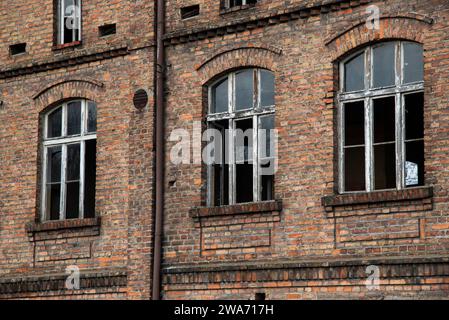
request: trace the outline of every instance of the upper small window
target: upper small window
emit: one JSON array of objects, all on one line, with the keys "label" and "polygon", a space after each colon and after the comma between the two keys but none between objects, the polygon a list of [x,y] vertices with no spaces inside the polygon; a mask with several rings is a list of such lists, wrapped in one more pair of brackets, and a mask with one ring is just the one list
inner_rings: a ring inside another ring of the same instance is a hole
[{"label": "upper small window", "polygon": [[342,62],[341,66],[342,74],[339,98],[340,148],[339,164],[340,176],[340,192],[370,191],[389,189],[400,189],[424,185],[424,116],[423,49],[420,44],[409,42],[386,42],[365,48]]},{"label": "upper small window", "polygon": [[81,41],[81,0],[58,0],[57,16],[58,22],[58,44],[66,44],[74,42]]},{"label": "upper small window", "polygon": [[236,7],[244,6],[252,4],[255,4],[259,1],[257,0],[222,0],[222,6],[224,9],[228,9]]},{"label": "upper small window", "polygon": [[49,112],[45,117],[45,126],[43,144],[43,159],[42,214],[43,220],[58,220],[82,218],[90,218],[95,216],[96,162],[96,105],[93,101],[75,100],[63,104]]}]

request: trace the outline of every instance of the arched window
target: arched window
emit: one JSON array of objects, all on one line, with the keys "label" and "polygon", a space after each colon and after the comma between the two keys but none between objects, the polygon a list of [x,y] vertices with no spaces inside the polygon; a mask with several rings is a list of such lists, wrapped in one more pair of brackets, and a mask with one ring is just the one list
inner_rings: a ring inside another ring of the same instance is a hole
[{"label": "arched window", "polygon": [[423,50],[421,44],[397,41],[377,44],[366,48],[352,55],[341,63],[340,68],[339,119],[339,192],[375,191],[373,190],[400,189],[424,185],[424,158],[423,91],[424,87],[423,76]]},{"label": "arched window", "polygon": [[209,88],[209,110],[207,119],[209,131],[214,137],[214,157],[208,167],[208,205],[215,206],[260,201],[272,200],[274,196],[275,140],[274,136],[275,90],[275,81],[273,73],[267,70],[259,69],[242,69],[228,74],[214,83]]},{"label": "arched window", "polygon": [[58,220],[82,218],[90,218],[95,216],[96,157],[96,128],[97,124],[96,107],[95,102],[84,100],[72,100],[53,109],[45,115],[43,138],[43,159],[42,216],[43,220]]}]

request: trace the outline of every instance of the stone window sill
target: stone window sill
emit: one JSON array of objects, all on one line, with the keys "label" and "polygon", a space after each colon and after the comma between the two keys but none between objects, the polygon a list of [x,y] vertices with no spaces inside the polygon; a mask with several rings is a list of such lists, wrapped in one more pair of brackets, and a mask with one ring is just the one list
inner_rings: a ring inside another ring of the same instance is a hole
[{"label": "stone window sill", "polygon": [[423,187],[419,187],[400,190],[392,190],[372,192],[350,193],[322,197],[322,204],[325,208],[326,212],[332,212],[337,207],[371,204],[380,204],[391,202],[411,201],[429,199],[433,198],[433,187],[427,186]]},{"label": "stone window sill", "polygon": [[53,50],[62,50],[62,49],[75,47],[80,45],[83,43],[80,41],[76,41],[72,42],[63,44],[58,44],[53,46]]},{"label": "stone window sill", "polygon": [[282,210],[282,200],[274,200],[272,201],[268,201],[248,203],[239,204],[216,207],[195,207],[190,210],[190,214],[193,219],[197,222],[202,219],[207,218],[240,215],[256,214],[267,213],[271,213],[279,215]]},{"label": "stone window sill", "polygon": [[27,233],[31,239],[35,240],[42,236],[46,238],[45,239],[65,237],[71,237],[77,234],[82,233],[88,235],[99,235],[100,232],[101,220],[100,216],[95,218],[77,219],[63,220],[59,221],[35,222],[31,223],[26,226]]}]

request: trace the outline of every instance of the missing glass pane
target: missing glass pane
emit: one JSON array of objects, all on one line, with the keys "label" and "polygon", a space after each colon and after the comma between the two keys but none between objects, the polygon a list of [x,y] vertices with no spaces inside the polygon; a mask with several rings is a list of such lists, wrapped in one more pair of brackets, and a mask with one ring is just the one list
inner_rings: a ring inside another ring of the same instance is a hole
[{"label": "missing glass pane", "polygon": [[74,219],[79,218],[79,206],[80,196],[79,192],[80,188],[79,182],[70,182],[66,184],[66,218],[69,219]]},{"label": "missing glass pane", "polygon": [[253,202],[253,164],[236,164],[236,202],[240,203]]},{"label": "missing glass pane", "polygon": [[259,137],[260,137],[259,142],[259,154],[261,158],[271,157],[274,156],[274,132],[273,132],[275,125],[275,119],[274,114],[270,116],[265,116],[260,118]]},{"label": "missing glass pane", "polygon": [[395,84],[395,43],[393,42],[379,45],[373,49],[373,86],[376,88],[382,87],[391,86]]},{"label": "missing glass pane", "polygon": [[228,104],[229,106],[228,97],[228,78],[225,78],[216,84],[212,89],[212,108],[211,112],[214,113],[220,113],[228,111]]},{"label": "missing glass pane", "polygon": [[373,101],[374,125],[374,143],[390,142],[395,141],[395,97],[388,97],[386,98],[376,99]]},{"label": "missing glass pane", "polygon": [[405,95],[405,114],[406,136],[406,140],[416,139],[420,139],[424,137],[424,124],[423,119],[424,115],[423,111],[424,101],[424,93],[414,93],[416,94]]},{"label": "missing glass pane", "polygon": [[235,97],[236,109],[237,111],[246,109],[253,108],[254,98],[254,71],[251,69],[240,71],[235,73]]},{"label": "missing glass pane", "polygon": [[406,152],[405,175],[406,185],[407,187],[420,186],[424,185],[424,140],[416,141],[406,142]]},{"label": "missing glass pane", "polygon": [[47,194],[47,205],[49,216],[48,216],[50,220],[59,220],[60,212],[60,201],[61,185],[59,184],[49,184],[48,183],[46,192]]},{"label": "missing glass pane", "polygon": [[235,144],[235,154],[236,152],[235,160],[237,163],[248,162],[252,161],[253,155],[253,118],[241,120],[236,121]]},{"label": "missing glass pane", "polygon": [[366,54],[362,53],[348,61],[345,65],[345,83],[344,88],[346,92],[355,91],[359,91],[365,89],[365,55]]},{"label": "missing glass pane", "polygon": [[229,167],[226,163],[226,158],[227,156],[225,139],[226,131],[230,125],[227,119],[223,121],[218,121],[211,123],[210,128],[217,130],[220,132],[221,137],[216,137],[221,139],[221,141],[216,141],[214,153],[214,163],[211,168],[212,172],[212,190],[211,188],[213,205],[218,206],[223,205],[227,205],[229,202]]},{"label": "missing glass pane", "polygon": [[404,81],[403,79],[404,84],[422,81],[424,76],[423,51],[422,45],[415,43],[403,43],[404,57]]},{"label": "missing glass pane", "polygon": [[391,189],[396,188],[396,162],[395,143],[391,143],[387,144],[378,145],[374,146],[374,157],[375,179],[375,190]]},{"label": "missing glass pane", "polygon": [[261,200],[264,201],[273,200],[274,196],[274,169],[273,171],[272,168],[274,167],[274,159],[271,160],[264,164],[261,164],[261,167],[262,171],[272,171],[273,173],[273,174],[269,175],[265,173],[266,174],[261,175]]},{"label": "missing glass pane", "polygon": [[344,106],[344,118],[345,146],[365,145],[365,137],[364,112],[364,101],[357,101],[359,102],[347,103]]},{"label": "missing glass pane", "polygon": [[350,148],[346,148],[344,152],[344,158],[345,170],[344,168],[345,177],[344,181],[345,185],[345,191],[360,191],[365,190],[365,147],[352,147]]}]

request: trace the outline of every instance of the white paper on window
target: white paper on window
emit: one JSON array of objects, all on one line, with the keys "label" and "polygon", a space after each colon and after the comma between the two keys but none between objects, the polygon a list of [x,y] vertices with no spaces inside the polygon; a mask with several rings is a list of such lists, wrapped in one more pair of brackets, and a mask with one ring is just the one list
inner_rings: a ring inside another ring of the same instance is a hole
[{"label": "white paper on window", "polygon": [[419,184],[418,173],[418,164],[411,162],[407,161],[406,164],[406,186],[418,185]]}]

